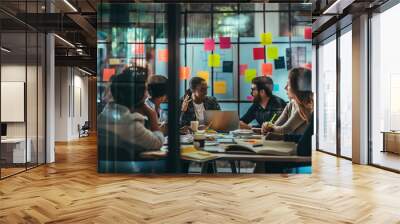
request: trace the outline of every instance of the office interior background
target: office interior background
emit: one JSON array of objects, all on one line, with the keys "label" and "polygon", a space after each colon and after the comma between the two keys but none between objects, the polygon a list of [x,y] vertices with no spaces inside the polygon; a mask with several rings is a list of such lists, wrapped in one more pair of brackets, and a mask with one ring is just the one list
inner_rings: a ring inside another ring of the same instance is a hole
[{"label": "office interior background", "polygon": [[[248,108],[250,84],[232,75],[227,78],[207,65],[204,52],[200,52],[197,59],[192,55],[201,49],[205,37],[219,37],[220,33],[227,32],[237,36],[249,49],[258,46],[258,40],[256,27],[264,27],[266,32],[272,32],[282,55],[287,46],[306,48],[304,63],[311,63],[315,101],[313,149],[313,159],[328,156],[336,160],[318,166],[318,171],[337,169],[346,176],[363,169],[357,164],[369,167],[365,178],[372,173],[386,175],[386,171],[400,173],[399,131],[400,127],[400,103],[396,97],[400,92],[400,73],[397,66],[397,53],[400,49],[397,39],[397,23],[400,19],[400,4],[395,0],[365,1],[313,0],[300,2],[311,6],[311,15],[307,15],[306,22],[295,11],[291,16],[279,11],[289,6],[288,2],[265,2],[243,3],[244,10],[249,10],[244,18],[250,18],[254,23],[249,32],[255,35],[249,38],[240,38],[240,30],[218,30],[215,18],[230,17],[232,8],[240,10],[230,3],[209,4],[199,12],[184,15],[185,31],[182,36],[187,37],[181,43],[181,66],[191,67],[191,76],[197,71],[208,70],[210,86],[208,94],[219,98],[224,109],[235,109],[241,114]],[[101,47],[110,34],[98,29],[101,24],[97,4],[126,3],[131,1],[69,0],[56,1],[44,0],[1,0],[0,5],[0,40],[1,122],[2,142],[0,146],[0,183],[2,187],[20,176],[29,179],[30,175],[37,175],[35,171],[67,162],[70,154],[80,154],[72,148],[64,149],[69,143],[83,151],[76,143],[89,138],[80,138],[81,127],[88,121],[91,137],[96,135],[96,121],[102,94],[97,87],[103,82],[104,72],[110,65]],[[155,71],[167,74],[167,63],[161,61],[157,54],[167,48],[164,26],[155,26],[155,38],[149,40],[155,52]],[[249,55],[242,54],[242,46],[233,43],[231,51],[223,55],[229,58],[237,58],[252,67],[259,69],[264,61],[254,62]],[[286,99],[283,83],[287,71],[273,69],[273,78],[279,83],[275,90],[276,94]],[[228,87],[225,94],[215,93],[215,81],[225,81]],[[155,25],[157,20],[163,25],[166,17],[164,12],[157,16],[142,17]],[[273,10],[262,13],[245,7],[258,4]],[[312,27],[312,41],[304,38],[304,27]],[[188,80],[181,80],[179,84],[181,93],[187,88]],[[348,170],[339,170],[344,160],[352,163]],[[278,28],[265,26],[268,19],[275,20]],[[92,149],[87,157],[95,160],[98,151]],[[201,30],[202,23],[210,24],[213,29]],[[239,71],[241,62],[232,67],[235,74]],[[280,23],[280,17],[292,23]],[[127,44],[128,51],[136,51]],[[331,178],[338,173],[329,173]],[[224,8],[220,4],[231,5]],[[273,8],[281,4],[283,8]],[[395,218],[386,221],[399,221]],[[95,140],[89,139],[91,143],[95,144]]]}]

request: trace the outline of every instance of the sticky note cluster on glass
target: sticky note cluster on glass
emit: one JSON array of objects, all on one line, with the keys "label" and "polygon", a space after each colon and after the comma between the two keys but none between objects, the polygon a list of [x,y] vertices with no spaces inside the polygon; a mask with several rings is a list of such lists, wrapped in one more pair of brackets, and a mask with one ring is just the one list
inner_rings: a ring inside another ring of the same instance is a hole
[{"label": "sticky note cluster on glass", "polygon": [[115,76],[115,69],[113,68],[104,68],[103,71],[103,81],[110,81],[110,79],[114,74]]},{"label": "sticky note cluster on glass", "polygon": [[256,69],[246,69],[245,72],[245,82],[250,83],[251,83],[254,78],[256,77],[257,73]]},{"label": "sticky note cluster on glass", "polygon": [[168,49],[160,49],[158,52],[158,60],[161,62],[168,62]]}]

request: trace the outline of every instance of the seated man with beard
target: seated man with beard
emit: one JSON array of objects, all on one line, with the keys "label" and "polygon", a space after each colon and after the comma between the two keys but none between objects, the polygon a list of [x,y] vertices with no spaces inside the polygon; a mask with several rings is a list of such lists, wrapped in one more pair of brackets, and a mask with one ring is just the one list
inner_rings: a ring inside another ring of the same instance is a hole
[{"label": "seated man with beard", "polygon": [[240,128],[245,129],[250,129],[253,127],[249,124],[255,119],[258,123],[258,127],[261,127],[262,124],[271,120],[273,117],[278,118],[283,111],[287,103],[282,99],[272,94],[273,84],[273,80],[269,77],[264,76],[260,76],[256,77],[252,80],[251,94],[253,97],[253,103],[244,116],[241,117],[240,122]]}]

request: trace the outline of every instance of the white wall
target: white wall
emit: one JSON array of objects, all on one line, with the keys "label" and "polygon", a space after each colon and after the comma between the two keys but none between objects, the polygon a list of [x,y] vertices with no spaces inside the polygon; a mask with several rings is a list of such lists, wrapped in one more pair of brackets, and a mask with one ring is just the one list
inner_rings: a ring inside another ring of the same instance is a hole
[{"label": "white wall", "polygon": [[79,138],[78,125],[83,125],[88,119],[88,78],[84,76],[84,73],[80,72],[78,69],[70,67],[56,67],[56,80],[55,87],[56,85],[55,98],[55,124],[56,128],[55,137],[55,141],[67,141]]}]

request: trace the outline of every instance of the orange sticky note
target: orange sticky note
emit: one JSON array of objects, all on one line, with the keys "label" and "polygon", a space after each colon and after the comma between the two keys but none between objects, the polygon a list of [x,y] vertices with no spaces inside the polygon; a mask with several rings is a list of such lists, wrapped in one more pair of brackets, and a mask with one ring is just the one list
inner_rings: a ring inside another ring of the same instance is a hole
[{"label": "orange sticky note", "polygon": [[161,62],[168,62],[168,49],[160,49],[158,52],[158,60]]},{"label": "orange sticky note", "polygon": [[142,43],[138,43],[140,44],[134,44],[133,47],[133,53],[136,54],[144,54],[144,44]]},{"label": "orange sticky note", "polygon": [[273,71],[272,63],[263,63],[262,66],[262,75],[267,76],[267,75],[272,76],[272,69]]},{"label": "orange sticky note", "polygon": [[104,68],[103,71],[103,81],[109,81],[112,76],[115,75],[115,69],[113,68]]},{"label": "orange sticky note", "polygon": [[226,94],[227,90],[227,86],[225,81],[215,81],[214,84],[214,93],[217,94]]},{"label": "orange sticky note", "polygon": [[197,74],[197,76],[203,78],[208,84],[209,80],[209,72],[207,71],[198,71]]},{"label": "orange sticky note", "polygon": [[181,66],[180,68],[179,75],[181,80],[187,80],[189,78],[190,74],[190,68],[186,66]]},{"label": "orange sticky note", "polygon": [[245,71],[248,67],[248,65],[246,64],[241,64],[240,67],[240,75],[245,75]]}]

